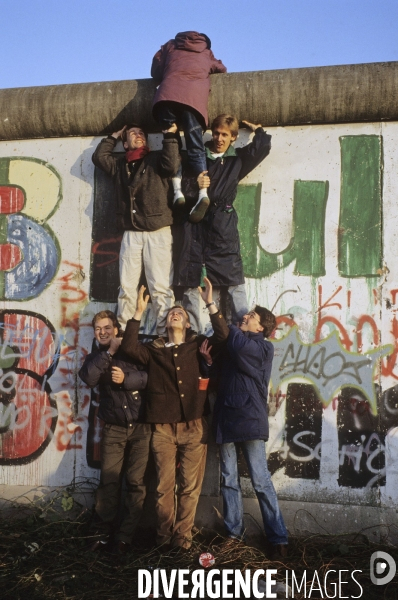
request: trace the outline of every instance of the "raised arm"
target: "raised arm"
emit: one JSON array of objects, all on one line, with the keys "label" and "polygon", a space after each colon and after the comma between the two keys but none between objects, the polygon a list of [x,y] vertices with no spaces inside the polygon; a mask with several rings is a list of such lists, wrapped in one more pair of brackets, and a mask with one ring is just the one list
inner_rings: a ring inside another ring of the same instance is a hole
[{"label": "raised arm", "polygon": [[274,348],[271,342],[259,342],[248,337],[236,326],[231,325],[229,329],[229,334],[227,343],[227,347],[230,355],[233,359],[236,366],[242,371],[253,377],[253,372],[259,372],[264,368],[265,362],[272,361]]},{"label": "raised arm", "polygon": [[125,128],[124,126],[122,129],[101,140],[101,141],[92,155],[92,160],[95,165],[106,173],[111,177],[115,175],[117,167],[117,163],[118,159],[112,154],[119,138],[120,138]]},{"label": "raised arm", "polygon": [[239,176],[239,180],[243,179],[250,172],[264,160],[269,153],[271,148],[271,136],[266,133],[262,128],[261,124],[253,124],[247,121],[242,121],[249,129],[255,133],[254,137],[251,143],[242,148],[237,148],[237,153],[242,161],[242,167]]},{"label": "raised arm", "polygon": [[[210,281],[207,277],[204,277],[205,288],[204,290],[200,287],[197,289],[209,311],[214,333],[209,339],[208,344],[212,346],[225,342],[228,336],[229,330],[225,320],[222,314],[218,309],[212,297],[212,285]],[[201,344],[204,340],[204,336],[198,336],[198,342]]]},{"label": "raised arm", "polygon": [[163,132],[164,136],[162,150],[160,154],[160,163],[159,165],[162,177],[170,177],[176,174],[181,162],[181,158],[179,152],[177,125],[173,124],[169,130]]},{"label": "raised arm", "polygon": [[145,289],[142,285],[138,293],[136,310],[132,319],[127,322],[125,333],[124,333],[121,345],[121,349],[134,360],[144,365],[148,363],[150,355],[148,350],[144,345],[139,343],[138,338],[139,329],[141,318],[147,306],[149,299],[149,295],[144,296]]}]

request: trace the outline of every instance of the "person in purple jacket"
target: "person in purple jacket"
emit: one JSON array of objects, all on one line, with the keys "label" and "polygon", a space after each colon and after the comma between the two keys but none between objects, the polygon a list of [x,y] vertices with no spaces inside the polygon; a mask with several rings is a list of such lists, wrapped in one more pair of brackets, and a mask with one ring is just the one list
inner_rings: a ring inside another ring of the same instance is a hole
[{"label": "person in purple jacket", "polygon": [[[271,557],[275,559],[287,555],[288,535],[267,464],[265,445],[269,434],[267,401],[268,389],[274,352],[273,344],[266,339],[275,330],[276,320],[272,312],[265,308],[258,306],[244,316],[240,326],[231,325],[224,352],[221,357],[219,380],[213,422],[216,440],[220,450],[221,480],[221,491],[223,498],[224,523],[228,539],[227,544],[235,544],[244,539],[243,504],[238,469],[238,446],[242,450],[248,467],[253,487],[258,499],[268,543],[271,547]],[[209,366],[213,362],[208,347],[202,345],[200,351]]]},{"label": "person in purple jacket", "polygon": [[[153,100],[153,115],[155,119],[161,126],[163,130],[168,130],[175,122],[183,127],[187,151],[188,163],[195,177],[207,171],[206,154],[202,136],[208,122],[207,106],[210,89],[210,80],[209,75],[213,73],[224,73],[227,69],[220,60],[216,60],[211,50],[211,41],[205,34],[192,31],[178,33],[174,39],[168,41],[155,55],[152,62],[151,75],[159,84]],[[201,188],[199,192],[198,201],[190,212],[189,217],[190,222],[197,222],[202,219],[210,203],[206,188]],[[181,205],[186,202],[181,190],[181,171],[173,178],[174,192],[174,205]]]}]

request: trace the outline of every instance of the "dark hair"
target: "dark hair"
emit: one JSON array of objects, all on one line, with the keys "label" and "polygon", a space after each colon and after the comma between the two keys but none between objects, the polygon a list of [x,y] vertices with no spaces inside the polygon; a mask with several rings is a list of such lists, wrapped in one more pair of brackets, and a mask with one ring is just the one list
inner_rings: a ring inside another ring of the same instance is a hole
[{"label": "dark hair", "polygon": [[128,130],[129,130],[132,128],[136,128],[140,129],[144,132],[146,139],[148,138],[148,134],[147,133],[139,124],[135,123],[129,123],[124,127],[126,127],[123,132],[121,136],[122,142],[125,143],[127,139],[126,135],[127,135]]},{"label": "dark hair", "polygon": [[223,126],[227,126],[230,130],[231,134],[236,137],[238,136],[239,128],[239,123],[236,117],[228,114],[221,114],[216,117],[213,121],[211,125],[211,130],[214,131],[218,127]]},{"label": "dark hair", "polygon": [[190,325],[190,316],[188,312],[182,305],[178,304],[177,304],[168,309],[167,314],[168,315],[170,311],[171,311],[177,308],[182,309],[185,314],[187,318],[187,321]]},{"label": "dark hair", "polygon": [[112,322],[113,327],[115,327],[120,331],[121,327],[118,321],[116,316],[112,311],[108,310],[104,310],[99,312],[93,317],[92,321],[92,325],[95,330],[95,325],[98,320],[103,319],[109,318]]},{"label": "dark hair", "polygon": [[266,308],[256,305],[254,310],[260,318],[260,324],[263,328],[264,337],[268,337],[273,332],[276,327],[276,320],[275,316],[271,311]]}]

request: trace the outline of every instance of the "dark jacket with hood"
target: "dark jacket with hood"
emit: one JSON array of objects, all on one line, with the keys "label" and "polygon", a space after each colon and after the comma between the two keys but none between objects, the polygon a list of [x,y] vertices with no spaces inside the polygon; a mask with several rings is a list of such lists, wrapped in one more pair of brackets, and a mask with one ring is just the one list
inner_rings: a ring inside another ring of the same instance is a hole
[{"label": "dark jacket with hood", "polygon": [[[99,385],[100,403],[98,417],[107,423],[127,428],[136,421],[143,421],[144,407],[144,401],[142,391],[146,388],[148,376],[146,372],[135,365],[127,355],[119,348],[111,359],[107,353],[108,346],[95,347],[86,358],[79,372],[79,376],[90,388]],[[112,366],[120,367],[125,376],[124,381],[120,384],[114,383],[111,376]]]},{"label": "dark jacket with hood", "polygon": [[240,243],[238,229],[238,217],[233,206],[239,182],[258,165],[269,154],[271,146],[271,137],[260,126],[256,131],[252,142],[244,147],[236,149],[231,145],[222,157],[212,158],[207,144],[207,162],[210,185],[208,192],[211,204],[203,220],[196,224],[185,222],[180,249],[176,254],[174,285],[179,286],[194,287],[200,284],[202,264],[206,267],[207,275],[214,286],[230,286],[244,283],[243,266],[240,251]]},{"label": "dark jacket with hood", "polygon": [[[138,342],[139,321],[131,319],[127,323],[121,347],[133,360],[145,365],[148,372],[148,383],[146,409],[146,422],[153,423],[166,423],[189,422],[200,418],[204,415],[207,393],[198,389],[200,373],[200,360],[199,347],[207,337],[203,335],[198,335],[190,330],[186,331],[186,341],[178,345],[166,346],[167,339],[159,338],[152,342],[144,344]],[[226,342],[229,331],[222,314],[219,312],[211,316],[214,334],[209,340],[209,344],[216,348],[218,343]]]},{"label": "dark jacket with hood", "polygon": [[174,39],[167,42],[155,55],[152,63],[151,74],[154,79],[161,82],[154,97],[153,105],[154,115],[156,111],[156,103],[163,101],[171,101],[183,104],[196,110],[203,117],[203,125],[207,125],[208,119],[207,105],[210,88],[210,82],[209,73],[223,73],[227,70],[221,61],[216,59],[210,49],[211,44],[209,38],[204,34],[192,31],[178,33]]},{"label": "dark jacket with hood", "polygon": [[262,333],[242,332],[238,327],[231,325],[226,347],[222,360],[220,377],[218,387],[217,399],[215,405],[213,422],[217,443],[240,442],[259,439],[267,440],[269,434],[267,400],[274,350],[273,344],[264,338]]},{"label": "dark jacket with hood", "polygon": [[164,135],[162,151],[151,151],[146,156],[135,163],[127,163],[125,155],[117,156],[113,154],[117,141],[113,136],[109,136],[100,142],[92,157],[93,163],[111,177],[115,186],[117,223],[120,230],[154,231],[172,224],[173,220],[171,207],[173,198],[173,190],[170,178],[176,173],[180,164],[179,148],[177,138],[174,134],[169,133]]}]

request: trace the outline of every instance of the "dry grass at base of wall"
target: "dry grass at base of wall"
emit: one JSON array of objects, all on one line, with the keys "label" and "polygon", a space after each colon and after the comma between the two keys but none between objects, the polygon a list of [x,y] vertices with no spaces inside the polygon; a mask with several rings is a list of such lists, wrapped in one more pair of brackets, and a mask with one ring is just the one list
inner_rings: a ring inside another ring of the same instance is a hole
[{"label": "dry grass at base of wall", "polygon": [[[305,538],[290,538],[288,557],[277,561],[268,560],[265,549],[241,544],[232,547],[224,544],[225,539],[215,532],[203,529],[195,532],[192,547],[189,552],[163,552],[153,547],[154,532],[150,530],[139,530],[129,552],[122,556],[88,552],[87,548],[93,539],[89,534],[91,512],[73,499],[71,488],[64,488],[48,499],[29,506],[11,505],[6,518],[0,521],[0,600],[94,600],[125,600],[137,598],[138,569],[191,569],[201,569],[198,558],[202,552],[211,552],[216,559],[212,568],[242,570],[277,569],[276,579],[284,584],[287,570],[290,584],[293,570],[298,583],[306,572],[306,590],[295,591],[294,596],[282,594],[277,597],[312,598],[340,598],[329,574],[327,588],[323,584],[326,571],[343,571],[343,581],[348,581],[342,588],[341,597],[360,597],[366,600],[398,600],[398,574],[388,585],[378,586],[371,583],[369,570],[370,556],[377,550],[388,552],[398,564],[398,549],[371,544],[363,534],[344,536],[317,535]],[[363,571],[354,575],[363,590],[349,576],[355,570]],[[320,592],[314,575],[315,570],[322,587]]]}]

